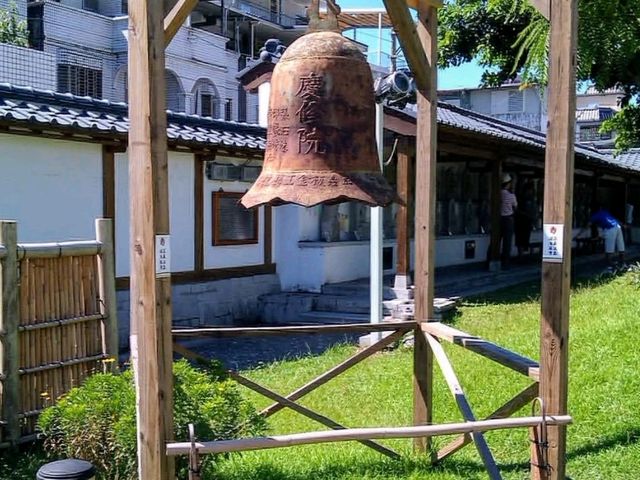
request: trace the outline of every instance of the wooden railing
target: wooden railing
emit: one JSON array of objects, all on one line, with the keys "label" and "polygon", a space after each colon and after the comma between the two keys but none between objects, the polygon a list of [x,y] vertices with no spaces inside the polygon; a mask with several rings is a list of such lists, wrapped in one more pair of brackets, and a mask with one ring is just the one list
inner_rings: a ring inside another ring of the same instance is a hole
[{"label": "wooden railing", "polygon": [[[391,332],[374,343],[353,355],[287,395],[282,395],[254,382],[234,370],[227,370],[230,378],[275,402],[259,413],[266,418],[286,407],[332,430],[316,431],[265,437],[210,441],[197,441],[192,430],[190,442],[171,442],[166,445],[166,452],[168,456],[189,455],[192,468],[191,480],[197,480],[199,455],[204,454],[253,450],[342,441],[357,441],[391,458],[397,458],[399,454],[375,440],[397,438],[410,438],[460,434],[434,454],[433,461],[441,461],[471,443],[475,445],[491,479],[502,479],[501,474],[482,432],[496,429],[529,428],[533,439],[532,454],[541,465],[545,464],[546,441],[539,439],[546,438],[546,426],[571,424],[571,417],[567,415],[546,416],[542,404],[540,414],[527,417],[508,418],[536,399],[538,393],[539,367],[537,362],[486,340],[438,322],[392,321],[373,324],[299,325],[295,326],[241,327],[173,329],[172,333],[174,340],[173,348],[175,353],[191,360],[206,363],[208,359],[189,349],[178,341],[196,338],[223,338],[237,336],[262,336],[304,334],[373,332]],[[409,332],[424,336],[443,375],[463,418],[463,423],[398,427],[362,428],[350,428],[296,402],[301,398],[362,361],[399,340]],[[528,377],[532,383],[484,419],[477,419],[451,363],[440,342],[453,343]]]},{"label": "wooden railing", "polygon": [[35,437],[38,414],[62,395],[78,385],[93,372],[115,369],[118,349],[112,226],[110,220],[98,219],[96,223],[96,239],[88,241],[18,244],[16,222],[0,222],[0,259],[2,308],[0,308],[0,379],[2,383],[2,439],[0,446],[12,445]]}]

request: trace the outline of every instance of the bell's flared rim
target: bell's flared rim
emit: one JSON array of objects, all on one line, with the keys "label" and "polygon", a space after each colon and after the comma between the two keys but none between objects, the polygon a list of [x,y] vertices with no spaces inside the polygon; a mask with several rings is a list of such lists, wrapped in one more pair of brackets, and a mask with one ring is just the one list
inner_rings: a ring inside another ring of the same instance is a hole
[{"label": "bell's flared rim", "polygon": [[249,209],[265,205],[275,206],[287,204],[294,204],[306,207],[310,207],[320,204],[334,204],[352,201],[363,203],[370,206],[379,206],[383,207],[395,202],[399,203],[399,198],[395,190],[379,172],[354,172],[344,173],[324,171],[315,172],[263,172],[258,179],[241,200],[242,205]]}]

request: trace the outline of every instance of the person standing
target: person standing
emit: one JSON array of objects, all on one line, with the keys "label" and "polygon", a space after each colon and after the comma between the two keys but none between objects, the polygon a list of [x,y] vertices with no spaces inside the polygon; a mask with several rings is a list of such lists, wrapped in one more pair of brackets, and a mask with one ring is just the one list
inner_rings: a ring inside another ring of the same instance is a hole
[{"label": "person standing", "polygon": [[601,206],[598,210],[593,213],[590,220],[592,224],[600,228],[604,239],[606,260],[608,265],[612,267],[612,256],[617,250],[620,263],[624,263],[625,246],[624,242],[623,233],[621,225],[616,218],[612,216],[610,212]]},{"label": "person standing", "polygon": [[520,204],[515,215],[515,243],[518,250],[519,258],[525,251],[530,252],[530,236],[537,214],[537,205],[534,196],[534,190],[531,183],[527,183],[522,193]]},{"label": "person standing", "polygon": [[516,197],[512,190],[512,177],[507,173],[502,177],[501,200],[501,209],[500,207],[501,220],[500,224],[502,247],[501,252],[502,268],[508,268],[510,259],[514,229],[514,216],[518,205]]}]

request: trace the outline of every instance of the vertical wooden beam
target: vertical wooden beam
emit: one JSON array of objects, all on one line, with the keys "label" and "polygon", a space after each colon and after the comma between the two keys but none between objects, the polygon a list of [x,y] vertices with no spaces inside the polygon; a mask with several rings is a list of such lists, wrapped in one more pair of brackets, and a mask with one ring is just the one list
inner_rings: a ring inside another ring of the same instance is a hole
[{"label": "vertical wooden beam", "polygon": [[273,221],[273,214],[272,207],[267,204],[264,208],[264,265],[271,265],[273,260],[272,255]]},{"label": "vertical wooden beam", "polygon": [[194,156],[194,243],[194,270],[201,273],[204,269],[204,162],[206,157],[196,153]]},{"label": "vertical wooden beam", "polygon": [[103,202],[103,218],[115,219],[115,155],[113,147],[102,145],[102,180]]},{"label": "vertical wooden beam", "polygon": [[399,204],[396,216],[396,247],[397,251],[396,272],[396,276],[394,286],[395,289],[407,289],[411,286],[410,269],[410,253],[409,220],[408,214],[409,210],[409,202],[412,200],[411,195],[411,169],[410,147],[408,137],[403,136],[399,138],[396,175],[397,179],[397,190],[398,196],[402,203]]},{"label": "vertical wooden beam", "polygon": [[17,251],[17,224],[13,221],[1,221],[0,226],[0,244],[5,248],[6,254],[0,261],[0,331],[4,332],[0,338],[0,372],[5,377],[0,385],[2,396],[2,417],[7,423],[6,428],[7,436],[4,440],[16,444],[20,437],[20,428],[19,415],[20,411],[19,344],[19,337],[18,326],[20,321],[19,300],[19,281]]},{"label": "vertical wooden beam", "polygon": [[[566,413],[567,407],[569,311],[572,208],[573,201],[575,104],[577,15],[577,0],[552,0],[551,9],[548,110],[549,114],[549,128],[547,134],[545,168],[544,224],[558,224],[563,226],[563,258],[557,263],[542,261],[542,293],[540,380],[540,391],[548,415],[560,415]],[[549,471],[532,466],[533,478],[548,478],[552,480],[565,480],[566,426],[549,426],[548,432],[549,450]]]},{"label": "vertical wooden beam", "polygon": [[[421,322],[433,320],[435,241],[436,172],[437,146],[437,9],[421,3],[418,13],[417,30],[419,39],[427,58],[428,72],[427,89],[418,89],[417,96],[416,178],[415,239],[415,320]],[[431,424],[432,418],[433,354],[418,326],[415,333],[414,350],[414,425]],[[415,450],[423,452],[431,450],[430,438],[423,437],[414,439]]]},{"label": "vertical wooden beam", "polygon": [[489,259],[488,257],[489,270],[494,271],[500,269],[500,251],[501,229],[500,221],[501,195],[502,160],[498,158],[492,162],[491,179],[491,200],[490,205],[491,223],[490,242]]},{"label": "vertical wooden beam", "polygon": [[155,247],[157,235],[169,235],[168,174],[165,98],[163,12],[155,0],[138,0],[129,4],[129,116],[130,120],[129,153],[131,264],[131,349],[136,381],[139,479],[144,480],[168,480],[174,478],[174,468],[165,451],[166,440],[172,437],[172,407],[171,290],[171,276],[156,271]]},{"label": "vertical wooden beam", "polygon": [[100,305],[100,313],[108,317],[102,323],[102,339],[103,353],[116,360],[107,364],[108,369],[112,371],[116,370],[119,350],[118,322],[115,280],[115,268],[113,234],[113,219],[96,219],[95,223],[96,235],[96,240],[102,244],[101,251],[98,257],[98,274]]}]

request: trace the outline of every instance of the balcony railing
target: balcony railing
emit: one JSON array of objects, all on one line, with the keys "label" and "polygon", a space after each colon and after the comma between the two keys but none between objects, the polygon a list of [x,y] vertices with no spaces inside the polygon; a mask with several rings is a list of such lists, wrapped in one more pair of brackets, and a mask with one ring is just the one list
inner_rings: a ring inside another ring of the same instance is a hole
[{"label": "balcony railing", "polygon": [[232,8],[236,9],[248,15],[280,25],[284,27],[292,27],[300,25],[305,25],[309,22],[306,18],[301,16],[293,17],[289,15],[272,11],[264,6],[256,4],[246,0],[233,0],[230,4]]}]

